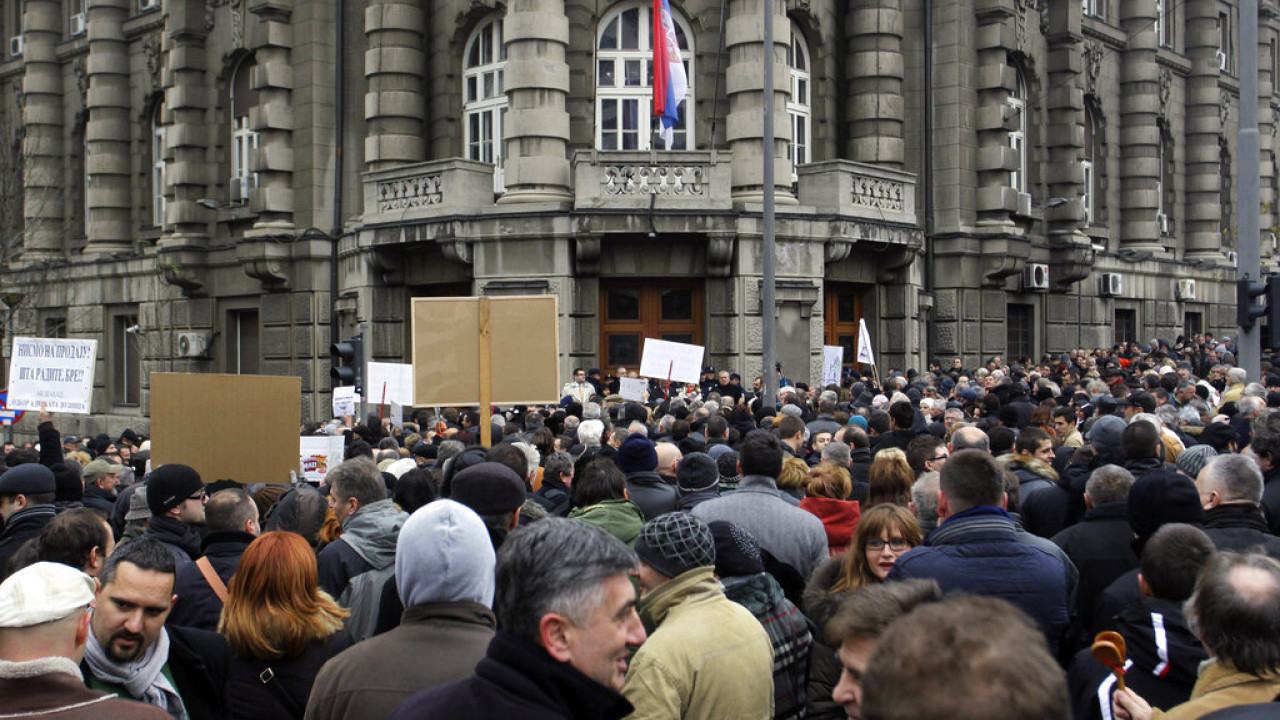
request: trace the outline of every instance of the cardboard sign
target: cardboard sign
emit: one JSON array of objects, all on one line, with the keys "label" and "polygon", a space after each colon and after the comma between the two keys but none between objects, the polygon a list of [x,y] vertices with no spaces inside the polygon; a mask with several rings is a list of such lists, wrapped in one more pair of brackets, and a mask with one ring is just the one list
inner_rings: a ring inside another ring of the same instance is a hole
[{"label": "cardboard sign", "polygon": [[364,387],[367,401],[376,404],[384,404],[394,402],[410,406],[414,405],[413,364],[370,362],[367,365],[367,377],[364,383]]},{"label": "cardboard sign", "polygon": [[329,471],[343,461],[345,448],[343,435],[336,436],[305,436],[300,438],[300,473],[307,481],[317,484],[323,484]]},{"label": "cardboard sign", "polygon": [[641,402],[645,401],[644,394],[648,387],[648,381],[638,378],[620,378],[620,389],[619,395],[625,399]]},{"label": "cardboard sign", "polygon": [[560,397],[558,301],[556,295],[479,298],[416,298],[412,299],[413,346],[413,399],[416,406],[474,406],[487,403],[509,405],[558,403]]},{"label": "cardboard sign", "polygon": [[206,483],[228,478],[242,483],[288,484],[298,468],[298,431],[301,420],[301,380],[296,377],[206,374],[151,373],[152,466],[157,467],[166,463],[182,463],[195,468]]},{"label": "cardboard sign", "polygon": [[843,346],[823,346],[823,379],[822,383],[824,387],[830,385],[840,385],[844,350]]},{"label": "cardboard sign", "polygon": [[663,381],[670,379],[671,381],[695,384],[699,382],[704,352],[703,346],[672,342],[645,337],[639,375]]},{"label": "cardboard sign", "polygon": [[92,396],[94,371],[96,356],[96,340],[49,339],[14,337],[11,357],[8,407],[17,410],[39,410],[43,402],[51,412],[89,414]]},{"label": "cardboard sign", "polygon": [[333,412],[334,416],[339,418],[345,415],[355,415],[358,398],[355,387],[351,386],[343,386],[333,388],[332,398]]}]

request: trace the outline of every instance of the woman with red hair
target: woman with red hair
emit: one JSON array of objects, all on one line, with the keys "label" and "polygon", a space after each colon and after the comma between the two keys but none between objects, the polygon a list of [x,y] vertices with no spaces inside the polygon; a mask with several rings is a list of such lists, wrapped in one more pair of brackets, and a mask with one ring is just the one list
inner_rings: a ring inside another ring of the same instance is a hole
[{"label": "woman with red hair", "polygon": [[218,628],[234,652],[228,679],[227,694],[230,717],[239,720],[300,720],[310,695],[315,676],[326,661],[352,644],[351,637],[341,629],[348,613],[319,587],[315,553],[305,539],[291,532],[267,532],[247,547],[231,580]]}]

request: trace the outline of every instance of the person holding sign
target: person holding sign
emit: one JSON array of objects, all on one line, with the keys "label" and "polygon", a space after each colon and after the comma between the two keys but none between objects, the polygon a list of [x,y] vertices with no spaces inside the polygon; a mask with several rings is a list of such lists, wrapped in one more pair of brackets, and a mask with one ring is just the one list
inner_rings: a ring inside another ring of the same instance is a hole
[{"label": "person holding sign", "polygon": [[571,397],[575,401],[579,403],[584,404],[590,400],[592,395],[596,394],[596,387],[587,381],[586,372],[581,368],[575,368],[573,376],[573,381],[565,384],[560,393],[561,397]]}]

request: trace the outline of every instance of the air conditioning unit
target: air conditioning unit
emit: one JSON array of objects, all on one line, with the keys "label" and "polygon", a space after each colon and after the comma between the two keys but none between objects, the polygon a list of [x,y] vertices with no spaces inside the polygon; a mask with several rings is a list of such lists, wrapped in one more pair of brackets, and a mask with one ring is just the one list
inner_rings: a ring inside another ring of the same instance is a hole
[{"label": "air conditioning unit", "polygon": [[1235,251],[1225,251],[1224,254],[1225,262],[1229,265],[1234,267],[1238,265],[1238,253]]},{"label": "air conditioning unit", "polygon": [[234,176],[229,180],[230,198],[230,202],[235,203],[244,203],[249,201],[253,190],[257,187],[257,174],[249,174],[244,176]]},{"label": "air conditioning unit", "polygon": [[1158,213],[1157,218],[1159,226],[1159,231],[1162,236],[1166,236],[1172,234],[1171,222],[1169,216],[1165,213]]},{"label": "air conditioning unit", "polygon": [[77,37],[85,35],[87,31],[87,18],[85,13],[78,13],[71,15],[70,22],[71,31],[70,33],[72,37]]},{"label": "air conditioning unit", "polygon": [[1176,284],[1175,293],[1177,299],[1181,301],[1196,300],[1196,281],[1193,279],[1179,279]]},{"label": "air conditioning unit", "polygon": [[1228,58],[1225,52],[1221,50],[1217,50],[1216,55],[1220,70],[1226,71],[1228,68]]},{"label": "air conditioning unit", "polygon": [[1099,276],[1100,284],[1100,295],[1107,297],[1118,297],[1123,295],[1123,276],[1118,273],[1103,273]]},{"label": "air conditioning unit", "polygon": [[178,357],[187,358],[203,358],[207,356],[209,341],[209,332],[179,332],[177,339],[177,351]]},{"label": "air conditioning unit", "polygon": [[159,0],[140,0],[139,5],[140,11],[149,11],[158,9],[159,5]]},{"label": "air conditioning unit", "polygon": [[1049,288],[1049,269],[1048,265],[1039,263],[1028,263],[1024,269],[1022,281],[1022,287],[1024,291],[1047,291]]},{"label": "air conditioning unit", "polygon": [[20,35],[10,37],[10,49],[9,54],[13,57],[19,57],[23,55],[25,46],[24,37]]}]

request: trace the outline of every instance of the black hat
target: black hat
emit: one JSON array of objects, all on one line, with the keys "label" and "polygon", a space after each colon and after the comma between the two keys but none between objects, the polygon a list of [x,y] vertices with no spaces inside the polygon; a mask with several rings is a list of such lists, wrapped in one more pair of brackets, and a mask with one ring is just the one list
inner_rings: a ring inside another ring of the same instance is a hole
[{"label": "black hat", "polygon": [[687,493],[712,489],[718,486],[719,480],[719,474],[716,461],[706,454],[701,452],[693,452],[681,458],[677,466],[677,481],[680,493]]},{"label": "black hat", "polygon": [[671,512],[656,517],[646,523],[634,543],[634,550],[639,559],[666,577],[674,578],[694,568],[715,566],[715,541],[710,530],[702,520],[684,512]]},{"label": "black hat", "polygon": [[450,498],[470,508],[480,515],[510,514],[522,506],[526,498],[525,482],[509,467],[498,462],[486,461],[470,466],[453,476]]},{"label": "black hat", "polygon": [[712,366],[709,365],[704,367],[702,370],[702,374],[714,374],[717,370]]},{"label": "black hat", "polygon": [[619,468],[625,473],[652,471],[656,469],[658,461],[654,443],[642,434],[633,433],[620,446],[615,455],[615,461]]},{"label": "black hat", "polygon": [[418,442],[413,446],[411,454],[415,457],[420,457],[430,459],[436,459],[438,456],[438,447],[433,444],[425,442]]},{"label": "black hat", "polygon": [[153,516],[159,516],[178,505],[203,488],[202,479],[196,470],[188,466],[180,464],[166,464],[152,471],[147,480],[147,505]]},{"label": "black hat", "polygon": [[[1204,512],[1197,489],[1191,480],[1173,473],[1161,473],[1141,480],[1133,484],[1128,497],[1128,515],[1131,527],[1138,538],[1134,545],[1140,546],[1163,525],[1170,523],[1201,523],[1204,519]],[[1135,552],[1140,551],[1140,547],[1135,547]]]},{"label": "black hat", "polygon": [[755,575],[765,571],[761,553],[758,542],[753,535],[736,523],[725,521],[713,521],[708,524],[715,542],[715,572],[720,577],[739,577]]},{"label": "black hat", "polygon": [[1127,407],[1137,407],[1142,412],[1150,413],[1155,411],[1157,404],[1154,396],[1145,391],[1138,391],[1131,394],[1122,401],[1121,405]]},{"label": "black hat", "polygon": [[50,469],[37,463],[25,463],[9,469],[0,478],[0,495],[24,495],[50,493],[56,492],[57,486],[55,475]]}]

